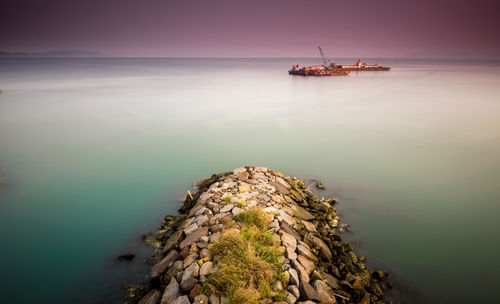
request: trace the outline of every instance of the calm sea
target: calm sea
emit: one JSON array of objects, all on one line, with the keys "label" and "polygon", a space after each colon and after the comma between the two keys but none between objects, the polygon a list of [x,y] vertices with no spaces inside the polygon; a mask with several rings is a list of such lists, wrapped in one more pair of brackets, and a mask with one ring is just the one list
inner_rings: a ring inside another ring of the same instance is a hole
[{"label": "calm sea", "polygon": [[[409,303],[492,303],[497,301],[500,265],[500,63],[479,61],[382,60],[381,64],[393,66],[392,71],[358,74],[345,77],[306,78],[286,74],[292,63],[319,63],[310,59],[48,59],[0,60],[0,148],[0,176],[6,180],[0,190],[0,303],[23,303],[120,302],[119,285],[121,281],[140,282],[147,272],[140,260],[152,251],[139,246],[141,234],[155,229],[165,214],[176,212],[185,191],[194,181],[211,174],[246,165],[266,166],[299,177],[321,180],[327,188],[320,196],[335,195],[339,200],[338,209],[353,229],[343,237],[356,243],[356,253],[366,256],[370,266],[389,271],[396,284],[395,295]],[[112,258],[127,251],[138,253],[138,260],[130,264],[113,264]],[[342,59],[339,63],[352,63],[354,59]]]}]

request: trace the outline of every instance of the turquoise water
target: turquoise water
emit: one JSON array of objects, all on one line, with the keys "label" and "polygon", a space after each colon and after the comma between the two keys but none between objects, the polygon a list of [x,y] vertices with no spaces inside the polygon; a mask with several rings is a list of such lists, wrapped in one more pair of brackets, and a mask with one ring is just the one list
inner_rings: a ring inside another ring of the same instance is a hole
[{"label": "turquoise water", "polygon": [[[367,256],[370,265],[387,269],[398,283],[397,294],[409,303],[494,302],[500,264],[498,257],[500,246],[498,215],[500,199],[500,67],[498,62],[387,60],[380,62],[392,66],[394,70],[329,78],[309,78],[289,76],[286,72],[296,60],[281,59],[54,59],[0,60],[0,152],[0,175],[7,179],[0,191],[0,274],[0,303],[94,302],[119,300],[114,289],[130,268],[113,266],[111,258],[131,250],[147,256],[149,250],[137,247],[142,233],[153,230],[165,214],[175,212],[185,191],[194,181],[211,174],[249,164],[270,167],[290,175],[321,179],[327,188],[321,195],[335,194],[340,200],[338,208],[354,231],[343,236],[358,243],[356,251]],[[131,281],[141,281],[143,275],[140,261],[135,261]]]}]

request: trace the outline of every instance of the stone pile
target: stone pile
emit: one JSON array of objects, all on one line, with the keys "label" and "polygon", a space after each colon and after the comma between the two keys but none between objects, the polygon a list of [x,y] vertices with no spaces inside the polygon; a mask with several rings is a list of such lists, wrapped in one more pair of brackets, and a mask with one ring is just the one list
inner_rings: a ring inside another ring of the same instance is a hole
[{"label": "stone pile", "polygon": [[285,177],[280,173],[263,167],[242,167],[230,172],[217,174],[196,184],[198,190],[195,194],[188,191],[180,216],[167,216],[156,236],[146,241],[157,248],[157,254],[150,259],[155,263],[150,272],[151,288],[138,302],[142,304],[193,303],[204,303],[220,304],[229,303],[228,295],[207,292],[203,285],[217,269],[217,260],[212,255],[211,248],[221,237],[230,222],[234,223],[235,216],[248,210],[259,208],[265,213],[268,220],[268,230],[281,254],[279,259],[285,278],[272,283],[272,296],[259,300],[259,303],[383,303],[383,289],[390,285],[384,282],[387,274],[381,271],[373,272],[363,263],[364,258],[355,255],[350,244],[343,242],[337,232],[341,227],[334,207],[335,199],[318,199],[301,179]]}]

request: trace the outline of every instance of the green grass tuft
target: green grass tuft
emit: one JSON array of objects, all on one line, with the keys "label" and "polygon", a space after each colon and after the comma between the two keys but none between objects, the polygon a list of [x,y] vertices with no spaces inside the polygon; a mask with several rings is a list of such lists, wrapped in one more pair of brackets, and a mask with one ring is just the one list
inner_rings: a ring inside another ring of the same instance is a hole
[{"label": "green grass tuft", "polygon": [[246,211],[240,213],[235,217],[235,221],[236,221],[240,222],[249,226],[255,226],[260,229],[265,229],[267,226],[267,220],[264,212],[259,208],[253,208]]},{"label": "green grass tuft", "polygon": [[226,296],[231,304],[256,303],[261,299],[271,298],[275,295],[270,287],[275,280],[280,279],[276,274],[281,274],[283,270],[279,260],[280,256],[272,237],[266,230],[268,228],[266,216],[261,209],[255,208],[238,214],[234,219],[243,224],[241,230],[233,228],[226,230],[218,241],[212,245],[211,249],[217,269],[203,284],[203,291],[208,294],[213,293]]}]

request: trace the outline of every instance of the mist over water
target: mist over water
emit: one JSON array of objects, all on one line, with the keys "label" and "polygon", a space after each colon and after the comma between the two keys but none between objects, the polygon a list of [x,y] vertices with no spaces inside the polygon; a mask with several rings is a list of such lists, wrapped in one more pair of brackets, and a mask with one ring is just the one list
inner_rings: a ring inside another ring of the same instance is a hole
[{"label": "mist over water", "polygon": [[[155,229],[165,214],[176,212],[185,191],[194,181],[215,173],[246,165],[266,166],[301,178],[321,180],[327,189],[318,196],[335,195],[339,200],[337,208],[353,231],[342,236],[356,242],[356,253],[367,256],[368,265],[389,271],[398,288],[396,293],[409,303],[493,303],[497,297],[500,239],[498,217],[500,194],[500,63],[494,62],[383,60],[379,63],[393,67],[390,72],[354,73],[347,77],[310,77],[290,76],[286,72],[297,59],[52,59],[0,60],[0,176],[6,177],[6,185],[0,188],[0,303],[40,303],[108,300],[119,301],[116,290],[111,290],[130,269],[110,266],[114,257],[132,249],[146,257],[151,251],[139,246],[141,234]],[[145,273],[139,260],[133,263],[134,272],[130,281],[139,282]],[[301,63],[316,64],[320,61],[303,59]],[[352,63],[355,59],[341,59],[338,63]]]}]

